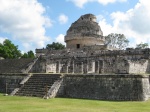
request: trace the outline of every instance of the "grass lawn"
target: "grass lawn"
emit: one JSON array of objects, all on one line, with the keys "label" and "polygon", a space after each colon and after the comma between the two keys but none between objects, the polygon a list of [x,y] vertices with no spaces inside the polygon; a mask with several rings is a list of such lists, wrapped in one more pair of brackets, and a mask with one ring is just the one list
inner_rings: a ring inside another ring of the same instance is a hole
[{"label": "grass lawn", "polygon": [[49,99],[47,100],[39,98],[31,97],[27,97],[9,96],[3,96],[3,94],[0,94],[0,112],[150,112],[150,99],[149,101],[141,102],[123,102],[107,101],[89,100],[77,99],[59,98]]}]

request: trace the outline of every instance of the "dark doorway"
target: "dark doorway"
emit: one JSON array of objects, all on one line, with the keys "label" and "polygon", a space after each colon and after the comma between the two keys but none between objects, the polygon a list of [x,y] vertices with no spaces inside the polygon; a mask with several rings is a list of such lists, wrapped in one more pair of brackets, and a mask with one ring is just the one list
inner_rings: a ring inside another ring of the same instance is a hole
[{"label": "dark doorway", "polygon": [[103,70],[102,72],[103,68],[103,61],[101,59],[99,62],[99,73],[103,73]]},{"label": "dark doorway", "polygon": [[80,48],[80,44],[77,44],[77,49]]}]

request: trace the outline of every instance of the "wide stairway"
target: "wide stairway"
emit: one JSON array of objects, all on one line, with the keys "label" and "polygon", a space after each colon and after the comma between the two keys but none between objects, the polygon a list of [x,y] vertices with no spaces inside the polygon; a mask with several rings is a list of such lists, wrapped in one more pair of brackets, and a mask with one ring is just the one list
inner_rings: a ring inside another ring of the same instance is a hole
[{"label": "wide stairway", "polygon": [[25,84],[21,86],[21,87],[17,93],[14,95],[25,96],[31,96],[40,97],[44,97],[47,93],[48,91],[54,83],[56,81],[60,79],[61,75],[59,74],[33,74]]}]

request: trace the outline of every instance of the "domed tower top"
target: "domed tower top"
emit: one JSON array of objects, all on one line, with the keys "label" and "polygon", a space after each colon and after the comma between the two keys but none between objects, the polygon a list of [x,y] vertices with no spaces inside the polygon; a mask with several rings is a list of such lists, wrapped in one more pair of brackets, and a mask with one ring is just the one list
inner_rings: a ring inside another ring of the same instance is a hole
[{"label": "domed tower top", "polygon": [[72,24],[70,28],[69,28],[65,37],[65,41],[67,45],[67,48],[80,48],[84,46],[101,45],[105,44],[104,43],[104,41],[103,32],[102,32],[100,27],[96,21],[96,16],[92,14],[84,14],[86,15],[82,15],[78,20],[73,23]]},{"label": "domed tower top", "polygon": [[96,16],[92,14],[85,14],[87,15],[83,15],[78,19],[82,21],[84,20],[85,21],[91,21],[96,22]]}]

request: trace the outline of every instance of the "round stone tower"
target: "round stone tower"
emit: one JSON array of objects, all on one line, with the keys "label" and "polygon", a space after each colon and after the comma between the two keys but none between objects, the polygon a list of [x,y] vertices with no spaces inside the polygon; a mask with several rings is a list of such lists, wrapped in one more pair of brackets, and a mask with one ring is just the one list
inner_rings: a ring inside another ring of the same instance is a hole
[{"label": "round stone tower", "polygon": [[65,37],[66,47],[69,48],[82,48],[84,46],[102,45],[104,44],[104,41],[103,32],[102,32],[100,27],[96,21],[96,16],[92,14],[85,14],[87,15],[82,15],[78,20],[73,23],[72,24],[70,28],[69,28]]}]

